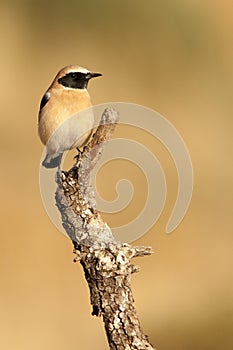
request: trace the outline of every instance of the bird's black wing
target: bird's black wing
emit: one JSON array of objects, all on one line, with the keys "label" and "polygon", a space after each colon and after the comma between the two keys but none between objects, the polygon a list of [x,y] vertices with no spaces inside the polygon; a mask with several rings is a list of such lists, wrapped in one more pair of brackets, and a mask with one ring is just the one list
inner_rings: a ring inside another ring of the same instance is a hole
[{"label": "bird's black wing", "polygon": [[46,92],[42,98],[40,103],[39,116],[39,120],[40,122],[40,118],[41,112],[42,110],[49,100],[50,98],[50,93],[48,92]]},{"label": "bird's black wing", "polygon": [[48,92],[46,92],[42,98],[40,105],[40,112],[45,105],[46,105],[50,98],[50,93]]}]

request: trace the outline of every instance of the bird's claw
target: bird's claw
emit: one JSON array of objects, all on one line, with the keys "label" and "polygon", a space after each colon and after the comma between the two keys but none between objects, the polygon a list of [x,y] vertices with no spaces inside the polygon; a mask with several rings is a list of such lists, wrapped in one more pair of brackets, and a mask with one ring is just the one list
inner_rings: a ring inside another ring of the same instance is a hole
[{"label": "bird's claw", "polygon": [[56,173],[55,178],[55,180],[58,185],[62,185],[63,180],[65,179],[66,174],[67,173],[59,168]]}]

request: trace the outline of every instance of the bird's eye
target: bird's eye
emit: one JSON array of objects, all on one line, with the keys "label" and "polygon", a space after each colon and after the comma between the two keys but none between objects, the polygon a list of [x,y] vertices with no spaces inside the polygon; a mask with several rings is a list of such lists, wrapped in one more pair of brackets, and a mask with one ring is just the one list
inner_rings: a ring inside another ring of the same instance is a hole
[{"label": "bird's eye", "polygon": [[76,78],[76,73],[71,73],[71,77],[74,78]]}]

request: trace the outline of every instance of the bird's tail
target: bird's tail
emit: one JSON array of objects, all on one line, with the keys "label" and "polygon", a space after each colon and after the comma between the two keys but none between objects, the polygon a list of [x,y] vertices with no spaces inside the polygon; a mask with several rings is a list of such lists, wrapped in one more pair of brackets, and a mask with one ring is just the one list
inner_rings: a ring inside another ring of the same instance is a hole
[{"label": "bird's tail", "polygon": [[62,157],[62,153],[61,153],[57,155],[56,154],[54,155],[48,155],[48,153],[42,163],[42,165],[46,168],[55,168],[60,166],[61,161]]}]

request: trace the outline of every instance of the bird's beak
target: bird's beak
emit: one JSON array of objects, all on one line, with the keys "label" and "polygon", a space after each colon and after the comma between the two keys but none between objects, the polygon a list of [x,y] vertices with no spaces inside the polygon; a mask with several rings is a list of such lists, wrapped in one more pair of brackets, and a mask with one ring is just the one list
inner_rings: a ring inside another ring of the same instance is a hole
[{"label": "bird's beak", "polygon": [[90,79],[100,76],[102,76],[102,74],[100,73],[93,73],[91,72],[87,74],[87,78]]}]

